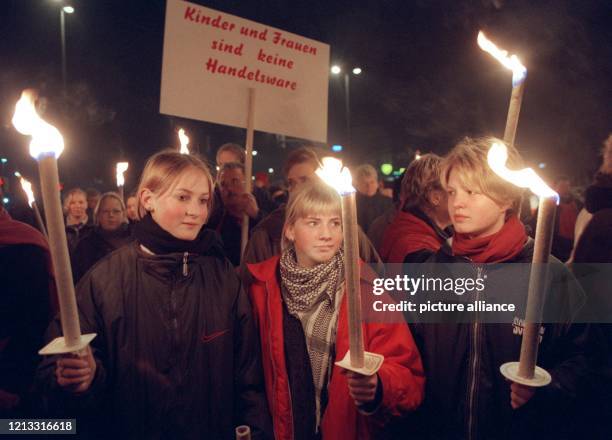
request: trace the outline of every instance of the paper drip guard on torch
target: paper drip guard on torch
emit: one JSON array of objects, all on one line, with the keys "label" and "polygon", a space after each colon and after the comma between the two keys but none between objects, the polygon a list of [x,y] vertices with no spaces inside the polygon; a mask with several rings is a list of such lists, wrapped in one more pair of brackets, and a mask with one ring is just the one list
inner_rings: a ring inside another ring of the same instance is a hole
[{"label": "paper drip guard on torch", "polygon": [[67,353],[81,353],[95,337],[95,333],[81,335],[80,326],[63,216],[59,192],[59,176],[57,164],[57,159],[63,150],[63,138],[58,130],[46,122],[36,113],[34,92],[30,90],[25,90],[17,104],[12,123],[20,133],[33,137],[30,144],[30,154],[38,161],[42,194],[49,237],[49,244],[53,265],[60,309],[63,336],[55,339],[38,352],[42,355],[49,355]]},{"label": "paper drip guard on torch", "polygon": [[513,382],[532,387],[542,387],[548,385],[551,381],[551,376],[547,371],[536,365],[539,342],[539,332],[541,324],[546,285],[548,276],[548,262],[551,248],[556,207],[559,201],[559,196],[530,168],[519,170],[511,170],[506,167],[507,151],[505,146],[497,143],[492,145],[488,155],[488,162],[493,171],[506,181],[523,188],[528,188],[540,198],[535,238],[535,242],[530,274],[527,302],[519,362],[509,362],[501,365],[500,370],[505,377]]},{"label": "paper drip guard on torch", "polygon": [[345,276],[348,311],[349,349],[344,358],[335,364],[345,369],[368,376],[375,374],[381,366],[385,357],[376,353],[366,352],[364,348],[362,327],[359,261],[358,230],[356,208],[356,192],[352,185],[352,179],[348,168],[342,168],[342,162],[334,158],[327,157],[322,159],[323,167],[316,172],[324,182],[335,189],[341,196],[343,233]]},{"label": "paper drip guard on torch", "polygon": [[238,440],[251,440],[251,431],[249,426],[245,425],[240,425],[235,428],[235,439]]}]

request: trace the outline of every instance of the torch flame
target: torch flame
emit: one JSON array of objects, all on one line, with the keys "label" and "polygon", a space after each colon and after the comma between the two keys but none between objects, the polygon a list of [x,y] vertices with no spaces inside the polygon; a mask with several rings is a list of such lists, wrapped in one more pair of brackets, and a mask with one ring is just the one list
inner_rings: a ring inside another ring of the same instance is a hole
[{"label": "torch flame", "polygon": [[57,129],[42,119],[36,111],[35,104],[35,95],[34,91],[30,89],[26,89],[22,93],[21,97],[17,103],[12,122],[15,127],[21,134],[28,135],[32,137],[30,144],[30,154],[33,158],[38,159],[44,155],[52,155],[58,158],[64,149],[64,144],[63,137]]},{"label": "torch flame", "polygon": [[118,162],[116,165],[116,172],[117,186],[124,186],[125,182],[124,177],[124,172],[128,169],[129,165],[128,162]]},{"label": "torch flame", "polygon": [[21,176],[20,178],[20,182],[23,189],[27,196],[29,205],[32,209],[33,204],[35,201],[31,183],[27,180]]},{"label": "torch flame", "polygon": [[509,56],[507,51],[499,48],[491,41],[490,41],[481,30],[478,35],[477,42],[481,49],[489,53],[501,63],[505,67],[513,72],[513,86],[516,86],[522,82],[525,78],[528,70],[522,64],[517,56],[513,54],[514,55]]},{"label": "torch flame", "polygon": [[322,162],[323,166],[316,170],[317,175],[327,184],[335,189],[342,196],[355,192],[355,190],[352,184],[352,177],[348,168],[342,166],[342,161],[332,157],[323,157]]},{"label": "torch flame", "polygon": [[181,144],[180,151],[181,154],[189,154],[189,150],[188,147],[190,139],[189,138],[185,133],[184,129],[180,128],[178,132],[178,136]]},{"label": "torch flame", "polygon": [[507,168],[506,163],[508,158],[506,145],[494,143],[490,149],[487,157],[488,163],[492,170],[503,179],[521,188],[529,188],[535,194],[540,197],[554,197],[558,205],[559,201],[559,195],[554,191],[545,183],[541,177],[536,174],[534,170],[530,168],[526,168],[519,170],[511,170]]}]

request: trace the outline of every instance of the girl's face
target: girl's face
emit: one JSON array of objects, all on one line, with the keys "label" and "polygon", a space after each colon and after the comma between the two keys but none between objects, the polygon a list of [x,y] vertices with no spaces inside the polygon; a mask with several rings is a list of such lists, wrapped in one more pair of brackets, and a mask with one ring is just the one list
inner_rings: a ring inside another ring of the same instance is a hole
[{"label": "girl's face", "polygon": [[101,228],[107,231],[113,231],[118,229],[125,220],[125,214],[119,201],[113,197],[105,197],[101,203],[98,212],[98,221]]},{"label": "girl's face", "polygon": [[294,243],[298,264],[303,267],[308,268],[314,267],[315,265],[329,261],[338,251],[342,242],[342,224],[340,214],[324,215],[313,214],[299,219],[292,225],[287,226],[285,230],[285,237]]},{"label": "girl's face", "polygon": [[143,205],[147,211],[151,212],[153,218],[160,227],[178,239],[187,240],[194,240],[206,222],[209,212],[208,203],[210,196],[210,189],[205,173],[195,168],[190,168],[181,174],[170,188],[170,189],[162,194],[155,194],[145,188],[141,195]]},{"label": "girl's face", "polygon": [[450,217],[456,232],[466,234],[472,238],[476,238],[491,235],[501,230],[505,222],[505,217],[506,211],[510,208],[510,204],[500,205],[487,196],[479,192],[475,189],[465,187],[463,183],[459,178],[459,173],[453,168],[450,173],[447,185],[448,199],[448,206]]},{"label": "girl's face", "polygon": [[68,207],[68,212],[71,217],[78,218],[85,216],[86,212],[87,205],[87,201],[85,195],[81,193],[74,193],[71,197]]}]

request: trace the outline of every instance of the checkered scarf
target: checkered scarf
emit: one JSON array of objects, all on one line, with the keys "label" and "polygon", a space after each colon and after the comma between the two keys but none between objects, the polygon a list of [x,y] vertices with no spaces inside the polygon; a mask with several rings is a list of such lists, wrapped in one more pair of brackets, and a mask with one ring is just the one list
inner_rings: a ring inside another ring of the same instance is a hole
[{"label": "checkered scarf", "polygon": [[317,430],[321,419],[321,395],[323,390],[327,385],[332,366],[330,362],[334,349],[338,315],[344,287],[344,261],[342,248],[327,262],[319,264],[311,268],[305,268],[298,266],[294,248],[284,250],[280,260],[280,266],[283,298],[290,314],[300,320],[304,332],[312,370],[316,402],[316,414]]}]

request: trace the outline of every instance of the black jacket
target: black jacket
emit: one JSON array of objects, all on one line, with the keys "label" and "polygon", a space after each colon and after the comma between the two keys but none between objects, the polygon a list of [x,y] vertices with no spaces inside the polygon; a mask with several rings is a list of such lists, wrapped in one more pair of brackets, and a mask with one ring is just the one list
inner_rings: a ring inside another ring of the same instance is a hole
[{"label": "black jacket", "polygon": [[68,246],[70,254],[73,253],[80,239],[85,237],[93,231],[93,226],[83,223],[72,225],[66,225],[65,228]]},{"label": "black jacket", "polygon": [[588,187],[585,194],[585,207],[589,213],[593,214],[600,210],[612,208],[612,175],[598,172],[595,177],[593,184]]},{"label": "black jacket", "polygon": [[[99,413],[106,406],[109,422],[106,426],[116,438],[177,439],[233,439],[235,426],[245,424],[251,427],[253,438],[266,438],[271,429],[263,385],[258,338],[253,323],[250,304],[232,267],[225,258],[209,255],[184,254],[148,255],[135,242],[114,252],[96,264],[78,283],[77,293],[82,333],[96,332],[97,336],[92,343],[97,364],[96,375],[91,387],[83,396],[74,396],[58,389],[54,374],[54,358],[47,358],[39,368],[40,377],[49,395],[57,397],[82,409],[91,409]],[[48,331],[49,339],[57,335],[59,327],[57,321]],[[104,422],[96,421],[95,426],[103,426]]]},{"label": "black jacket", "polygon": [[119,230],[111,232],[107,232],[98,227],[93,228],[89,234],[79,240],[71,256],[71,260],[74,280],[76,284],[84,274],[98,261],[111,252],[133,241],[127,224],[122,226]]},{"label": "black jacket", "polygon": [[[513,323],[501,324],[468,323],[412,324],[411,328],[421,353],[426,374],[426,391],[424,404],[418,416],[423,438],[440,439],[455,439],[564,438],[576,393],[581,389],[581,381],[586,375],[589,363],[588,326],[576,324],[544,324],[537,364],[551,373],[553,380],[551,384],[539,390],[529,402],[517,410],[512,410],[510,403],[510,386],[498,369],[502,364],[519,360],[522,330],[521,315]],[[560,262],[554,258],[554,291],[549,292],[548,297],[556,306],[567,300],[579,303],[584,300],[584,294],[575,280]],[[470,263],[466,258],[453,256],[442,249],[429,260],[433,263]],[[530,239],[521,253],[511,263],[531,263],[534,241]],[[503,264],[494,267],[474,264],[474,271],[505,270]],[[527,292],[525,281],[517,279],[514,285],[518,292]]]},{"label": "black jacket", "polygon": [[356,195],[356,200],[357,218],[359,226],[365,231],[368,231],[371,224],[377,217],[389,210],[394,210],[394,205],[392,199],[383,195],[379,192],[372,196],[367,196],[357,192]]}]

